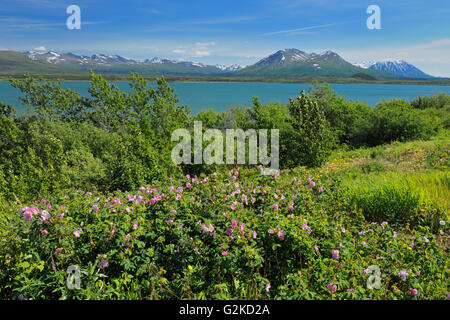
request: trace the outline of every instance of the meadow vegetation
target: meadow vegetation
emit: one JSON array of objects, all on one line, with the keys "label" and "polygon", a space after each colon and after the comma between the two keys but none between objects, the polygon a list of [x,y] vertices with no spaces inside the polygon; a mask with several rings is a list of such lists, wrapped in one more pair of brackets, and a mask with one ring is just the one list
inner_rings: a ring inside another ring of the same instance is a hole
[{"label": "meadow vegetation", "polygon": [[[31,107],[26,115],[17,116],[13,108],[0,104],[0,298],[8,299],[450,299],[448,252],[450,181],[449,172],[450,140],[448,135],[450,98],[444,94],[418,98],[411,102],[400,100],[381,101],[375,108],[339,96],[327,86],[318,84],[290,99],[289,104],[261,104],[255,96],[251,107],[232,108],[225,112],[204,111],[192,116],[187,106],[180,106],[176,95],[164,78],[158,79],[156,88],[151,88],[142,76],[133,73],[130,93],[123,92],[99,75],[91,73],[90,98],[62,87],[58,81],[41,81],[30,76],[10,81],[23,92],[23,103]],[[193,121],[202,121],[203,129],[280,129],[280,172],[265,177],[255,165],[175,165],[171,160],[171,131],[180,128],[193,129]],[[70,290],[67,286],[67,267],[77,265],[81,270],[81,289]],[[373,278],[369,267],[376,265],[381,269],[380,290],[367,285]]]}]

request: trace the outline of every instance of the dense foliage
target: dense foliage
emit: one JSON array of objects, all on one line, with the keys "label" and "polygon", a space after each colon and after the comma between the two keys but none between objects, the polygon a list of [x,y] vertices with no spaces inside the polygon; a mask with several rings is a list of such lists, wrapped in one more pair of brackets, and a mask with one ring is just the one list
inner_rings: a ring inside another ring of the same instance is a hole
[{"label": "dense foliage", "polygon": [[[446,129],[446,97],[419,99],[410,103],[400,100],[382,101],[375,108],[340,97],[327,86],[316,85],[284,105],[271,103],[264,105],[255,97],[250,108],[233,108],[220,114],[211,109],[192,116],[187,106],[179,106],[177,97],[164,79],[158,79],[156,90],[141,77],[133,74],[129,92],[123,92],[100,76],[91,73],[90,97],[84,97],[54,81],[46,82],[28,76],[21,80],[12,80],[12,84],[23,92],[23,102],[31,108],[29,114],[17,116],[13,108],[0,104],[0,298],[13,299],[388,299],[443,299],[449,297],[448,236],[450,185],[448,171],[450,147]],[[202,121],[204,129],[280,129],[280,163],[283,169],[272,176],[264,176],[253,166],[175,165],[170,158],[173,145],[169,135],[177,128],[193,130],[193,121]],[[81,288],[72,290],[67,285],[67,268],[75,265],[81,270]],[[380,268],[380,290],[369,287],[374,279],[371,266]],[[436,142],[422,142],[437,134],[443,139]]]},{"label": "dense foliage", "polygon": [[[141,188],[133,193],[72,192],[63,196],[11,208],[3,224],[1,268],[9,271],[1,275],[0,296],[10,298],[21,296],[31,299],[76,298],[103,299],[128,298],[135,299],[212,298],[225,299],[234,298],[249,299],[272,298],[295,299],[319,299],[328,298],[351,299],[375,298],[379,299],[444,298],[448,291],[449,268],[443,237],[438,233],[446,228],[438,223],[434,230],[426,225],[413,229],[404,224],[399,225],[387,215],[387,221],[374,222],[364,219],[327,176],[319,173],[313,177],[303,170],[267,177],[248,171],[232,170],[228,173],[214,173],[209,176],[187,177]],[[71,264],[81,267],[81,290],[69,290],[66,286],[66,270]],[[372,264],[380,267],[382,290],[367,288],[368,269]],[[329,291],[329,285],[338,287]]]},{"label": "dense foliage", "polygon": [[288,107],[291,119],[292,128],[291,135],[285,138],[290,142],[286,159],[283,159],[288,167],[294,167],[304,165],[311,167],[316,167],[322,165],[328,157],[334,142],[328,123],[323,110],[315,99],[306,95],[303,90],[300,96],[295,100],[291,98]]},{"label": "dense foliage", "polygon": [[179,173],[209,173],[214,167],[202,165],[184,165],[180,167],[173,165],[170,156],[174,143],[170,139],[171,132],[178,128],[192,129],[194,121],[202,121],[203,129],[214,128],[223,132],[227,129],[280,129],[280,164],[282,168],[293,168],[299,165],[316,166],[323,164],[331,150],[343,143],[354,147],[379,145],[397,140],[427,139],[447,125],[448,111],[444,107],[445,95],[438,98],[424,98],[417,101],[426,101],[426,108],[421,107],[425,102],[410,104],[401,100],[382,101],[374,108],[358,102],[348,101],[326,86],[316,84],[308,94],[303,93],[287,105],[273,104],[262,105],[255,96],[251,108],[232,108],[226,112],[218,113],[208,110],[192,116],[187,106],[179,106],[177,96],[164,79],[158,79],[156,89],[149,87],[147,81],[137,74],[133,74],[129,92],[123,92],[99,75],[91,73],[90,97],[85,97],[70,89],[62,89],[60,81],[45,81],[28,76],[21,80],[11,79],[12,85],[23,92],[22,102],[31,108],[26,115],[16,116],[13,108],[2,104],[0,110],[0,197],[7,199],[33,199],[73,188],[87,188],[94,185],[102,191],[130,190],[155,180]]}]

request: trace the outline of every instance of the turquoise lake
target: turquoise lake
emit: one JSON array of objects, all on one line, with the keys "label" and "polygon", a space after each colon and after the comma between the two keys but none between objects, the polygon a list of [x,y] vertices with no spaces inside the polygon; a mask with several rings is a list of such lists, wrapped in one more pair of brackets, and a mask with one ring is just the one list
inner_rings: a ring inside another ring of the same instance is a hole
[{"label": "turquoise lake", "polygon": [[[303,90],[307,90],[310,84],[263,83],[179,83],[175,82],[170,84],[175,90],[180,100],[180,104],[186,104],[191,107],[191,112],[195,114],[204,109],[212,108],[218,111],[224,111],[233,106],[251,106],[252,96],[257,96],[262,103],[277,102],[286,103],[290,97],[295,97]],[[442,92],[450,95],[450,86],[404,85],[374,84],[332,84],[329,86],[340,95],[374,106],[383,99],[401,98],[410,101],[418,96],[429,95]],[[19,113],[26,111],[26,107],[17,100],[21,92],[14,88],[6,81],[0,81],[0,101],[18,109]],[[64,88],[70,88],[84,95],[88,95],[89,81],[67,81],[62,83]],[[129,91],[129,86],[127,82],[115,82],[118,87],[125,91]],[[152,82],[152,86],[157,85]]]}]

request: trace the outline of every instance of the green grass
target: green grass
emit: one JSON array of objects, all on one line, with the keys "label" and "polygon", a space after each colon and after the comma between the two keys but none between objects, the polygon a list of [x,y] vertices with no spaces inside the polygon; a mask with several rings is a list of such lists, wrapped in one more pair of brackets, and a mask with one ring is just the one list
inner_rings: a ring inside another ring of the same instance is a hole
[{"label": "green grass", "polygon": [[450,147],[450,136],[448,130],[443,130],[440,134],[427,140],[417,140],[405,142],[394,142],[390,144],[386,144],[368,148],[361,147],[363,148],[352,149],[340,148],[333,151],[329,159],[350,158],[384,157],[386,153],[401,155],[412,150],[421,150],[429,152],[433,152],[437,149],[446,148]]},{"label": "green grass", "polygon": [[440,134],[427,141],[420,140],[405,142],[395,142],[374,147],[353,149],[340,148],[333,151],[326,164],[321,169],[340,181],[340,187],[347,192],[369,220],[389,220],[397,222],[417,222],[422,211],[434,212],[435,216],[428,223],[437,223],[436,219],[445,215],[449,218],[450,204],[450,175],[448,170],[450,159],[450,139],[448,130],[443,130]]},{"label": "green grass", "polygon": [[440,171],[434,171],[414,173],[408,172],[388,172],[372,174],[362,174],[353,179],[344,182],[343,187],[348,189],[356,205],[360,207],[367,218],[376,221],[385,220],[393,222],[414,222],[416,219],[415,214],[420,212],[420,206],[430,208],[438,214],[449,215],[450,203],[450,177],[448,172]]},{"label": "green grass", "polygon": [[[353,150],[338,149],[333,152],[326,167],[330,171],[341,181],[340,187],[348,193],[353,202],[362,212],[367,220],[401,223],[423,224],[436,226],[441,218],[445,216],[449,217],[450,203],[450,187],[449,160],[450,140],[446,131],[428,141],[412,141],[403,143],[395,142],[391,144],[368,148],[361,148]],[[421,213],[425,211],[434,213],[425,218]]]}]

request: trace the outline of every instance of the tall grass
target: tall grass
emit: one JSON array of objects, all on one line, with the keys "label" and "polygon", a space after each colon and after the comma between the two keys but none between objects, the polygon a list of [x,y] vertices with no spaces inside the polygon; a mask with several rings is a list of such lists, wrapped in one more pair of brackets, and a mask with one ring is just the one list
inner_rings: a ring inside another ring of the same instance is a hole
[{"label": "tall grass", "polygon": [[444,215],[448,216],[450,205],[450,177],[448,172],[438,171],[428,171],[419,173],[403,172],[384,172],[380,174],[373,174],[359,175],[354,179],[346,181],[344,185],[348,190],[355,205],[361,209],[366,219],[374,221],[386,221],[394,223],[416,223],[425,220],[432,224],[437,223],[437,220]]}]

